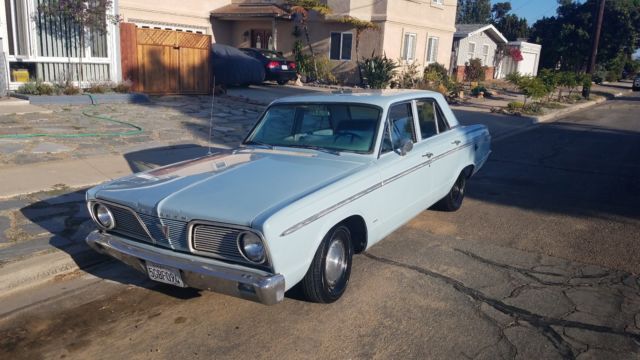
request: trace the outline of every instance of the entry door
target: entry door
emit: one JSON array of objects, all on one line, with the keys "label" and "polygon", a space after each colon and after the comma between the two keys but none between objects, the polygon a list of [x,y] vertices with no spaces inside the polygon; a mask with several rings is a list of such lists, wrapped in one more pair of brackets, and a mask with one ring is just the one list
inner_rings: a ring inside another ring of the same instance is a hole
[{"label": "entry door", "polygon": [[251,32],[251,47],[255,48],[268,49],[273,49],[273,36],[271,30],[267,30],[253,29]]}]

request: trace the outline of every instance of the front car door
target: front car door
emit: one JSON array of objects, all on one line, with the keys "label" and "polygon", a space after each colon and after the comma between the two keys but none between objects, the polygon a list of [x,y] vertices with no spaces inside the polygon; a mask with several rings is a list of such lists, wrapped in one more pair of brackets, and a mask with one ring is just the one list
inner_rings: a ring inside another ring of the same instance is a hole
[{"label": "front car door", "polygon": [[416,195],[416,190],[422,188],[428,183],[428,179],[421,178],[416,171],[419,167],[422,160],[420,152],[411,151],[403,156],[398,149],[403,140],[410,139],[414,144],[417,140],[416,121],[414,114],[412,101],[394,104],[389,108],[383,134],[379,157],[377,163],[379,180],[382,188],[373,192],[377,209],[377,214],[374,225],[378,228],[374,242],[382,238],[413,217],[423,209],[420,200]]}]

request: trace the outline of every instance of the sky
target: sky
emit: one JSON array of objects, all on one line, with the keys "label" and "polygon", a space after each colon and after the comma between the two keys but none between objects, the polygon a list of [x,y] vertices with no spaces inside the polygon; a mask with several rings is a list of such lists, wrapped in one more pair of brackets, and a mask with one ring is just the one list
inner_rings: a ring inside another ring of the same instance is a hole
[{"label": "sky", "polygon": [[[509,0],[512,6],[511,12],[519,16],[527,19],[529,25],[531,25],[541,18],[547,15],[547,17],[556,15],[557,0]],[[492,0],[492,4],[498,2],[507,1],[505,0]]]}]

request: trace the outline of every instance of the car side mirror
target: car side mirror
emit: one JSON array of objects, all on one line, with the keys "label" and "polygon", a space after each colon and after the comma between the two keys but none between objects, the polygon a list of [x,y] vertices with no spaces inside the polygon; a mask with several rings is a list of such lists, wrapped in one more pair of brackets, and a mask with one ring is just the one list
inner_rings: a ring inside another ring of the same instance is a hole
[{"label": "car side mirror", "polygon": [[398,148],[399,153],[401,156],[405,156],[408,153],[413,149],[413,142],[409,139],[402,139],[399,147]]}]

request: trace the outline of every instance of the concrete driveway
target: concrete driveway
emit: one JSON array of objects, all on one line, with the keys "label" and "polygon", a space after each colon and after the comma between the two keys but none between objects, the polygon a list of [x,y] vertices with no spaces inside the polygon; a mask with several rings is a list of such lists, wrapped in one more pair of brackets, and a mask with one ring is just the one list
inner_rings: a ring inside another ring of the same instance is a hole
[{"label": "concrete driveway", "polygon": [[[0,300],[0,358],[207,358],[339,358],[500,359],[629,359],[640,358],[640,227],[640,163],[637,156],[640,152],[640,97],[632,96],[604,104],[553,123],[536,125],[496,141],[488,164],[471,180],[463,208],[455,213],[426,211],[362,255],[355,257],[350,286],[342,300],[328,306],[302,302],[296,290],[290,291],[282,304],[268,307],[212,293],[172,288],[154,283],[114,262],[73,274],[40,288]],[[498,129],[511,125],[495,119]]]}]

